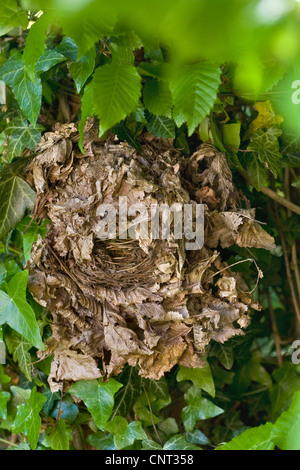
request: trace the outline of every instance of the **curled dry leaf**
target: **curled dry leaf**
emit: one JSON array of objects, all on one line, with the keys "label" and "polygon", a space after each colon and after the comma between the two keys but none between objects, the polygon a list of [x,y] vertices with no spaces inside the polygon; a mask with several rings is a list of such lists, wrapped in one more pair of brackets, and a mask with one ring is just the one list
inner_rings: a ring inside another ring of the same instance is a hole
[{"label": "curled dry leaf", "polygon": [[[58,382],[111,376],[120,373],[125,364],[139,365],[140,375],[157,380],[177,363],[189,367],[199,367],[211,341],[224,342],[236,335],[240,335],[250,322],[249,307],[258,308],[239,273],[231,272],[222,260],[218,250],[236,243],[242,246],[253,246],[271,249],[274,241],[254,220],[254,211],[240,208],[240,197],[233,185],[231,173],[224,155],[211,146],[204,145],[189,159],[182,157],[169,141],[144,136],[140,153],[118,140],[101,141],[97,136],[97,127],[90,120],[83,145],[86,151],[84,155],[78,149],[79,134],[73,124],[58,126],[55,132],[45,134],[38,147],[39,155],[34,158],[27,169],[27,181],[37,190],[36,218],[48,217],[52,224],[45,239],[38,239],[33,247],[28,265],[30,272],[29,287],[35,299],[49,310],[53,317],[52,336],[49,342],[49,353],[54,352],[50,378],[51,389],[56,390]],[[99,238],[103,204],[112,204],[117,212],[120,196],[126,196],[128,205],[141,202],[149,209],[152,204],[205,203],[205,244],[199,251],[185,251],[184,240],[176,240],[172,231],[166,240],[147,240],[140,231],[136,239],[112,237],[106,240]]]}]

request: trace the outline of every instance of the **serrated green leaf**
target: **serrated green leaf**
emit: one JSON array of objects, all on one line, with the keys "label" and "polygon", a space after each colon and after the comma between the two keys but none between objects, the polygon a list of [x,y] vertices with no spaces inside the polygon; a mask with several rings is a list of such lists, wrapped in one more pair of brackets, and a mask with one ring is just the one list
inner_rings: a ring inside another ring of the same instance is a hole
[{"label": "serrated green leaf", "polygon": [[215,387],[210,367],[207,362],[202,368],[188,368],[180,366],[177,376],[177,381],[190,380],[199,388],[205,391],[213,397],[215,397]]},{"label": "serrated green leaf", "polygon": [[9,123],[5,129],[5,132],[8,137],[8,145],[6,148],[6,161],[10,162],[13,158],[17,156],[21,156],[24,149],[34,150],[41,137],[41,133],[44,129],[44,127],[39,125],[34,126],[30,125],[25,117],[21,115],[19,115]]},{"label": "serrated green leaf", "polygon": [[[134,66],[126,64],[113,62],[98,68],[95,73],[91,83],[94,108],[96,114],[100,120],[100,136],[113,126],[122,120],[128,115],[134,111],[138,104],[139,100],[141,87],[140,78]],[[86,99],[86,94],[84,94],[83,101]]]},{"label": "serrated green leaf", "polygon": [[194,385],[185,393],[185,400],[188,405],[182,411],[182,418],[186,431],[190,432],[194,429],[195,425],[198,420],[203,420],[215,417],[224,412],[224,410],[215,405],[208,400],[202,397],[201,391],[198,387]]},{"label": "serrated green leaf", "polygon": [[19,172],[23,169],[28,160],[23,160],[21,159],[11,164],[0,173],[0,198],[1,202],[0,213],[0,240],[4,240],[6,236],[17,224],[22,218],[26,209],[32,209],[35,201],[35,193],[31,188],[28,183],[18,176]]},{"label": "serrated green leaf", "polygon": [[128,424],[127,420],[120,416],[116,416],[113,420],[108,422],[105,427],[107,431],[114,435],[114,442],[117,449],[122,449],[129,446],[133,444],[135,440],[142,440],[147,439],[147,433],[143,430],[141,421],[133,421]]},{"label": "serrated green leaf", "polygon": [[47,398],[42,394],[37,392],[36,386],[31,391],[29,402],[27,403],[18,405],[16,418],[15,419],[13,429],[15,433],[24,433],[27,437],[31,448],[34,449],[36,448],[39,436],[41,425],[41,418],[39,414]]},{"label": "serrated green leaf", "polygon": [[163,116],[158,116],[151,114],[147,113],[147,130],[153,134],[158,137],[165,138],[175,138],[175,124],[173,120],[167,117]]},{"label": "serrated green leaf", "polygon": [[28,276],[28,271],[25,270],[14,275],[13,277],[6,286],[6,292],[0,291],[0,323],[1,325],[5,323],[20,334],[38,349],[45,349],[41,338],[40,333],[34,312],[26,300],[26,291]]},{"label": "serrated green leaf", "polygon": [[26,71],[24,62],[20,53],[15,51],[15,52],[9,59],[0,69],[0,79],[4,81],[6,85],[10,86],[18,103],[26,118],[30,121],[32,125],[35,125],[41,107],[42,87],[40,79],[36,78],[34,83]]},{"label": "serrated green leaf", "polygon": [[166,450],[201,450],[200,448],[188,442],[187,441],[185,436],[180,434],[179,434],[175,436],[174,436],[165,443],[163,449]]},{"label": "serrated green leaf", "polygon": [[168,83],[166,81],[152,80],[145,84],[143,91],[143,99],[145,107],[151,113],[158,116],[162,116],[171,117],[172,101],[172,96],[169,87]]},{"label": "serrated green leaf", "polygon": [[83,400],[88,410],[94,419],[96,426],[103,431],[108,420],[112,414],[114,403],[114,397],[116,393],[123,385],[119,383],[116,380],[112,379],[104,383],[101,378],[98,380],[80,381],[71,386],[68,392]]},{"label": "serrated green leaf", "polygon": [[21,27],[25,29],[28,24],[28,19],[27,12],[20,8],[15,0],[1,0],[0,9],[0,36],[5,34],[17,26]]},{"label": "serrated green leaf", "polygon": [[275,443],[281,450],[300,450],[300,391],[298,391],[294,394],[292,403],[288,410],[282,413],[275,423],[271,434],[271,438]]},{"label": "serrated green leaf", "polygon": [[273,126],[265,131],[258,131],[250,137],[250,144],[248,145],[248,149],[253,151],[257,156],[260,162],[273,173],[275,177],[277,177],[278,171],[281,166],[280,163],[282,156],[279,150],[279,143],[278,138],[281,136],[282,132],[279,128]]},{"label": "serrated green leaf", "polygon": [[6,419],[7,417],[7,403],[10,398],[10,393],[5,391],[0,391],[0,418],[2,419]]},{"label": "serrated green leaf", "polygon": [[70,446],[69,447],[69,442],[72,437],[72,433],[68,432],[67,427],[65,420],[60,419],[57,425],[54,429],[52,428],[49,429],[49,432],[43,440],[42,443],[44,446],[52,449],[58,451],[69,450]]},{"label": "serrated green leaf", "polygon": [[68,67],[71,75],[75,83],[77,92],[79,93],[86,82],[88,78],[93,72],[95,64],[95,60],[96,52],[94,45],[90,50],[85,53],[78,61],[70,63]]},{"label": "serrated green leaf", "polygon": [[268,423],[255,428],[248,429],[228,443],[220,447],[218,450],[274,450],[275,444],[272,442],[271,437],[273,426],[271,423]]},{"label": "serrated green leaf", "polygon": [[195,129],[210,111],[216,99],[218,88],[220,84],[220,78],[221,72],[219,67],[208,64],[203,63],[199,64],[187,65],[177,68],[172,75],[170,81],[170,89],[172,94],[174,106],[174,120],[179,127],[184,121],[188,124],[189,136],[193,133]]}]

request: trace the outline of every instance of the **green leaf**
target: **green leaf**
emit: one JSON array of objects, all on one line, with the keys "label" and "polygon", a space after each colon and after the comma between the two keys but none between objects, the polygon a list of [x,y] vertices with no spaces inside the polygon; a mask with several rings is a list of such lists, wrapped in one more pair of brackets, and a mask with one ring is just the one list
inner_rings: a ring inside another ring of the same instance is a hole
[{"label": "green leaf", "polygon": [[116,393],[115,398],[115,405],[113,415],[113,417],[117,415],[126,416],[131,409],[140,393],[141,393],[141,377],[138,373],[138,368],[134,367],[126,366],[123,371],[118,377],[118,381],[123,384],[123,387]]},{"label": "green leaf", "polygon": [[147,433],[143,430],[141,421],[133,421],[128,424],[127,420],[120,416],[116,416],[113,420],[107,423],[105,429],[114,435],[114,442],[117,449],[122,449],[129,446],[133,444],[135,440],[142,440],[147,439]]},{"label": "green leaf", "polygon": [[158,116],[151,114],[147,113],[146,118],[147,116],[147,130],[158,137],[165,138],[175,138],[175,124],[173,120],[167,117],[163,116]]},{"label": "green leaf", "polygon": [[6,375],[3,370],[3,367],[0,363],[0,384],[6,384],[10,382],[11,380],[10,376]]},{"label": "green leaf", "polygon": [[206,363],[203,368],[188,368],[181,366],[178,372],[177,377],[177,381],[190,380],[199,388],[204,390],[213,397],[215,397],[215,387],[210,367],[208,363]]},{"label": "green leaf", "polygon": [[32,344],[26,340],[20,335],[11,330],[5,334],[5,340],[9,353],[13,355],[14,362],[17,362],[21,370],[29,381],[33,380],[32,379],[31,374],[31,366],[29,365],[31,361],[31,356],[29,351],[32,347]]},{"label": "green leaf", "polygon": [[75,83],[77,92],[79,93],[84,85],[88,78],[93,72],[95,64],[95,60],[96,52],[94,45],[90,50],[85,53],[77,62],[73,62],[69,64],[69,71]]},{"label": "green leaf", "polygon": [[172,96],[169,87],[168,83],[164,81],[155,80],[151,80],[145,84],[143,91],[143,99],[145,107],[150,112],[155,115],[162,116],[171,117],[172,100]]},{"label": "green leaf", "polygon": [[222,127],[223,135],[223,140],[225,145],[231,147],[236,150],[239,149],[240,145],[241,138],[240,137],[241,123],[239,122],[237,123],[224,124]]},{"label": "green leaf", "polygon": [[27,12],[20,8],[15,0],[1,0],[0,7],[0,36],[5,34],[17,26],[26,29],[28,23],[28,19]]},{"label": "green leaf", "polygon": [[234,359],[233,349],[231,344],[223,344],[215,342],[214,342],[212,346],[210,351],[211,355],[212,355],[216,356],[219,361],[222,365],[224,367],[228,370],[230,370],[231,369],[233,365]]},{"label": "green leaf", "polygon": [[34,83],[35,81],[35,70],[38,60],[43,53],[45,48],[45,44],[46,34],[50,20],[47,14],[43,13],[35,22],[30,28],[29,32],[26,39],[25,47],[23,53],[23,58],[26,70],[29,76]]},{"label": "green leaf", "polygon": [[204,63],[199,64],[187,65],[176,69],[170,80],[170,89],[172,94],[174,106],[174,118],[176,123],[179,127],[185,120],[189,130],[189,137],[193,133],[195,129],[210,111],[215,101],[220,81],[220,76],[221,72],[219,67]]},{"label": "green leaf", "polygon": [[260,162],[258,158],[255,154],[249,154],[248,158],[247,167],[247,171],[249,175],[251,182],[255,188],[259,191],[261,191],[263,187],[265,187],[268,180],[268,171],[265,166],[263,166]]},{"label": "green leaf", "polygon": [[65,55],[61,54],[55,50],[51,49],[48,49],[38,58],[35,69],[35,72],[37,76],[47,71],[59,63],[60,63],[66,60]]},{"label": "green leaf", "polygon": [[186,439],[189,443],[197,445],[208,445],[210,444],[210,440],[207,438],[203,432],[197,429],[194,430],[186,433]]},{"label": "green leaf", "polygon": [[158,424],[158,427],[160,431],[161,431],[168,437],[172,435],[177,434],[179,431],[179,429],[176,421],[175,418],[170,417],[166,419]]},{"label": "green leaf", "polygon": [[68,432],[66,423],[64,419],[60,419],[56,427],[50,428],[49,432],[43,440],[42,444],[46,447],[59,451],[65,450],[69,450],[69,442],[72,437],[72,433]]},{"label": "green leaf", "polygon": [[0,69],[0,80],[4,81],[6,85],[10,86],[18,103],[26,118],[30,121],[32,125],[35,125],[41,107],[42,91],[42,87],[40,79],[36,78],[34,83],[26,71],[24,62],[20,53],[15,51],[15,52],[9,59]]},{"label": "green leaf", "polygon": [[198,420],[203,420],[215,417],[224,412],[224,410],[215,405],[208,400],[202,397],[201,391],[198,387],[194,385],[184,395],[186,403],[189,404],[182,411],[182,418],[186,431],[190,432],[194,429],[195,425]]},{"label": "green leaf", "polygon": [[273,426],[271,423],[267,423],[258,427],[249,429],[245,431],[241,434],[226,444],[220,447],[219,450],[274,450],[275,445],[271,439],[272,429],[273,431]]},{"label": "green leaf", "polygon": [[92,90],[94,105],[94,109],[96,114],[100,120],[100,136],[113,126],[122,120],[128,115],[134,111],[138,104],[139,100],[141,87],[140,78],[134,66],[126,64],[112,62],[98,68],[95,73],[92,82]]},{"label": "green leaf", "polygon": [[9,123],[5,129],[5,134],[9,137],[8,141],[8,145],[6,148],[6,161],[10,162],[13,158],[17,156],[21,156],[24,149],[34,150],[41,137],[41,133],[44,129],[44,127],[39,125],[35,126],[30,125],[25,117],[20,115]]},{"label": "green leaf", "polygon": [[296,179],[292,184],[292,186],[296,188],[300,188],[300,176],[296,178]]},{"label": "green leaf", "polygon": [[5,323],[20,334],[38,349],[46,349],[42,341],[38,325],[36,321],[35,315],[32,309],[26,300],[26,291],[28,276],[28,270],[16,273],[6,286],[6,293],[0,290],[0,323],[1,325]]},{"label": "green leaf", "polygon": [[36,448],[39,436],[41,425],[41,418],[39,414],[47,398],[42,394],[37,392],[36,386],[34,387],[31,392],[29,403],[22,404],[18,405],[16,418],[14,422],[13,431],[16,433],[24,433],[27,437],[30,445],[32,449]]},{"label": "green leaf", "polygon": [[0,418],[2,419],[6,419],[7,417],[7,403],[10,398],[10,393],[5,391],[0,391]]},{"label": "green leaf", "polygon": [[289,409],[283,413],[281,415],[277,420],[274,425],[271,436],[272,439],[278,447],[282,450],[300,450],[300,391],[296,391],[294,395],[292,403]]},{"label": "green leaf", "polygon": [[56,48],[55,51],[56,51],[61,54],[62,54],[68,59],[72,61],[76,61],[78,52],[78,48],[75,42],[73,39],[68,37],[64,36],[62,40]]},{"label": "green leaf", "polygon": [[163,449],[166,450],[201,450],[200,448],[188,442],[187,441],[185,436],[180,434],[174,436],[169,440],[165,443]]},{"label": "green leaf", "polygon": [[26,263],[30,257],[30,253],[32,245],[37,239],[38,234],[44,238],[47,232],[47,224],[50,222],[47,220],[42,221],[40,225],[35,221],[32,222],[31,216],[27,216],[17,225],[16,229],[22,233],[24,257]]},{"label": "green leaf", "polygon": [[1,202],[0,213],[0,240],[4,240],[6,236],[17,224],[22,218],[26,209],[32,209],[35,201],[35,193],[28,184],[28,183],[18,176],[18,174],[24,167],[28,160],[21,159],[11,164],[7,168],[0,172],[0,198]]},{"label": "green leaf", "polygon": [[260,130],[250,137],[250,144],[248,145],[248,149],[253,151],[257,155],[260,162],[273,173],[275,177],[277,177],[278,171],[281,166],[280,163],[282,156],[279,150],[279,143],[278,138],[281,136],[282,132],[279,128],[273,126],[268,129],[265,132]]},{"label": "green leaf", "polygon": [[123,386],[114,379],[111,379],[107,382],[103,383],[102,379],[97,380],[80,381],[71,386],[68,392],[83,400],[88,410],[94,419],[96,426],[103,431],[108,420],[112,414],[114,403],[114,396],[118,390]]},{"label": "green leaf", "polygon": [[111,434],[107,435],[102,432],[96,432],[98,433],[90,434],[87,439],[91,446],[95,447],[98,450],[115,450],[115,446],[113,437]]},{"label": "green leaf", "polygon": [[146,439],[142,441],[142,449],[145,450],[161,450],[162,448],[159,444],[154,441],[149,439]]}]

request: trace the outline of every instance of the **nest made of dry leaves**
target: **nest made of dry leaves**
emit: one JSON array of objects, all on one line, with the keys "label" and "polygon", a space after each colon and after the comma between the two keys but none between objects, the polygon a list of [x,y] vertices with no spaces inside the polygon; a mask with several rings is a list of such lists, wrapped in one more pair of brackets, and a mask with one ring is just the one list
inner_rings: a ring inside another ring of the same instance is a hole
[{"label": "nest made of dry leaves", "polygon": [[[54,354],[49,381],[52,391],[58,390],[61,382],[106,377],[120,373],[125,364],[138,365],[141,376],[157,380],[177,363],[192,368],[201,366],[211,340],[222,343],[236,335],[241,335],[250,322],[250,308],[259,309],[241,275],[231,270],[221,259],[222,249],[235,244],[241,247],[274,249],[274,240],[255,220],[255,212],[234,187],[225,154],[218,152],[212,145],[204,144],[189,158],[184,158],[169,140],[158,139],[146,134],[139,152],[117,139],[110,139],[103,143],[98,137],[98,127],[90,120],[85,130],[84,155],[78,148],[79,135],[75,124],[57,126],[56,131],[45,133],[37,149],[38,154],[26,169],[27,180],[37,192],[34,216],[38,220],[47,218],[50,222],[47,236],[34,244],[28,264],[29,274],[29,288],[36,301],[49,310],[53,318],[52,335],[48,342],[48,354]],[[97,215],[97,206],[108,203],[117,206],[120,196],[127,196],[129,204],[141,202],[146,205],[177,202],[205,204],[205,245],[199,251],[185,251],[184,240],[100,240],[97,236],[97,228],[101,217]]]}]

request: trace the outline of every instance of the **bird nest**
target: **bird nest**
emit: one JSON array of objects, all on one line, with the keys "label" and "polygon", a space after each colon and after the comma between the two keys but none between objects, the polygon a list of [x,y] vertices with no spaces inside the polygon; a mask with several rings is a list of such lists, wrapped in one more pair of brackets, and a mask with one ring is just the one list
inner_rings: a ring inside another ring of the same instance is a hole
[{"label": "bird nest", "polygon": [[[120,373],[125,364],[138,365],[141,376],[157,380],[177,364],[192,368],[201,367],[211,341],[222,343],[237,335],[241,335],[250,322],[250,308],[259,309],[241,275],[228,267],[221,257],[222,249],[235,244],[241,247],[274,248],[274,241],[255,220],[254,211],[234,187],[225,154],[218,152],[212,145],[204,144],[189,158],[184,158],[169,140],[159,139],[145,134],[139,152],[114,138],[103,141],[98,138],[97,126],[91,120],[86,127],[82,154],[78,148],[79,135],[75,124],[57,126],[56,132],[45,133],[37,149],[38,154],[26,169],[27,180],[37,192],[34,218],[50,220],[47,236],[34,244],[27,267],[29,271],[29,289],[36,301],[45,307],[53,315],[52,335],[48,340],[47,354],[53,354],[49,383],[53,391],[57,390],[61,382],[112,376]],[[204,246],[197,250],[186,250],[185,239],[175,239],[172,229],[168,239],[147,239],[140,237],[124,239],[118,237],[106,239],[99,237],[99,226],[103,217],[98,208],[104,204],[111,204],[118,210],[119,197],[126,197],[128,204],[143,203],[147,208],[154,204],[203,204],[205,209],[204,228]]]}]

